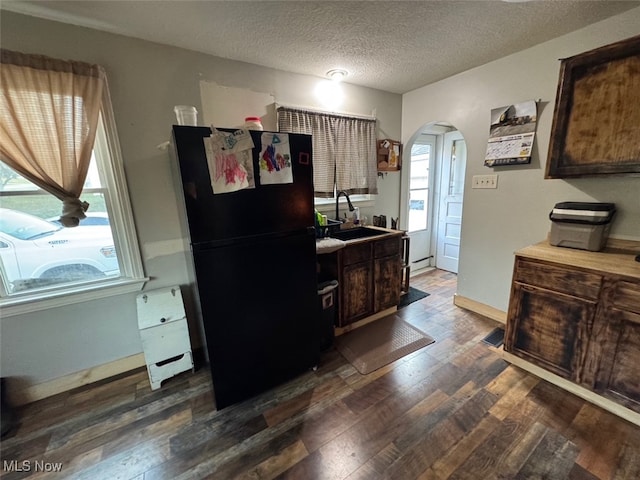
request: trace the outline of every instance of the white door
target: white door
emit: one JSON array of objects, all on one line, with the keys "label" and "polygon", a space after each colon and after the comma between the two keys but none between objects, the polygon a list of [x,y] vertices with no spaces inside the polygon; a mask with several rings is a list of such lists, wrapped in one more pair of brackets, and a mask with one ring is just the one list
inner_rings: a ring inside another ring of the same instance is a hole
[{"label": "white door", "polygon": [[454,131],[444,135],[444,141],[441,176],[440,181],[440,199],[437,234],[436,264],[437,268],[457,273],[459,256],[462,215],[464,180],[466,161],[466,144],[460,132]]},{"label": "white door", "polygon": [[430,259],[432,228],[433,168],[435,163],[436,145],[436,136],[423,134],[416,140],[411,149],[411,154],[409,170],[408,201],[408,220],[407,229],[410,240],[409,263],[412,273],[430,265]]}]

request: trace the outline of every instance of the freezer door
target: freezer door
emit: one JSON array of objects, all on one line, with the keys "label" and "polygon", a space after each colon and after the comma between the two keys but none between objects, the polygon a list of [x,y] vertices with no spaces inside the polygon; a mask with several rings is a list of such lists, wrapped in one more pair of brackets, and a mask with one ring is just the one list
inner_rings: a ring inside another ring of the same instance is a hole
[{"label": "freezer door", "polygon": [[228,246],[194,251],[194,260],[212,376],[216,408],[220,409],[253,396],[310,369],[317,364],[320,348],[315,251],[315,240],[312,233],[288,236],[273,236],[256,242],[249,239]]},{"label": "freezer door", "polygon": [[179,165],[191,239],[192,243],[208,242],[274,232],[286,232],[300,230],[314,225],[312,154],[311,135],[288,134],[292,165],[293,183],[261,185],[259,173],[259,155],[261,151],[261,135],[268,132],[250,131],[255,146],[253,150],[253,164],[255,175],[255,188],[249,188],[227,193],[214,194],[207,161],[203,139],[211,135],[211,130],[207,127],[173,126],[174,157]]}]

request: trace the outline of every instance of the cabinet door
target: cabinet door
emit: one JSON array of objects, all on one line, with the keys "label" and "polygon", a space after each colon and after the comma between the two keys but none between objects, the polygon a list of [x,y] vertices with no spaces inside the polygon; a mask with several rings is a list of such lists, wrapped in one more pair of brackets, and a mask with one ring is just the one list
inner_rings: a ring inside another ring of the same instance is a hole
[{"label": "cabinet door", "polygon": [[637,358],[640,351],[640,314],[622,311],[614,308],[606,309],[609,322],[607,334],[603,351],[603,359],[599,376],[596,386],[596,391],[613,400],[640,413],[640,363]]},{"label": "cabinet door", "polygon": [[374,259],[374,292],[375,312],[377,312],[394,306],[399,304],[401,284],[401,268],[400,259],[398,255],[389,257]]},{"label": "cabinet door", "polygon": [[595,311],[595,303],[567,295],[518,283],[514,283],[505,338],[505,350],[567,379],[575,380],[579,366],[583,363]]},{"label": "cabinet door", "polygon": [[372,284],[373,276],[371,266],[371,262],[367,261],[347,266],[343,269],[341,292],[342,292],[342,301],[343,315],[340,326],[345,326],[359,319],[367,316],[373,314],[373,305]]}]

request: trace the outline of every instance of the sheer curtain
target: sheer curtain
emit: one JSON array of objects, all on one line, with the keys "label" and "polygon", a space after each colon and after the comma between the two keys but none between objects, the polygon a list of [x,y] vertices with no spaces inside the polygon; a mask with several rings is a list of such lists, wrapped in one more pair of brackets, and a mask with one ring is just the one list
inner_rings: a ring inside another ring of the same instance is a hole
[{"label": "sheer curtain", "polygon": [[359,118],[286,107],[278,107],[277,114],[279,132],[313,134],[313,160],[315,197],[330,198],[334,196],[334,187],[337,191],[344,190],[349,194],[377,194],[376,131],[376,120]]},{"label": "sheer curtain", "polygon": [[24,54],[1,49],[0,126],[0,160],[39,187],[60,199],[63,203],[61,221],[66,226],[77,226],[89,205],[81,201],[80,197],[90,163],[98,122],[103,92],[106,87],[106,77],[102,67],[80,62],[59,60],[39,55]]}]

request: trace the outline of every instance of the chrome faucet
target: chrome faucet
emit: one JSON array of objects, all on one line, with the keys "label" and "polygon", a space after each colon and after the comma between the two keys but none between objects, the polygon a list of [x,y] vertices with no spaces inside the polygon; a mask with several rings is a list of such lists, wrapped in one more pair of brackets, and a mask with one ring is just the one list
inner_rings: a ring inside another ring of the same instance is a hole
[{"label": "chrome faucet", "polygon": [[336,196],[336,210],[335,215],[336,213],[335,219],[339,221],[340,221],[339,214],[339,196],[344,195],[347,201],[348,205],[349,211],[352,212],[354,211],[354,207],[350,200],[349,196],[348,195],[345,191],[339,191]]}]

